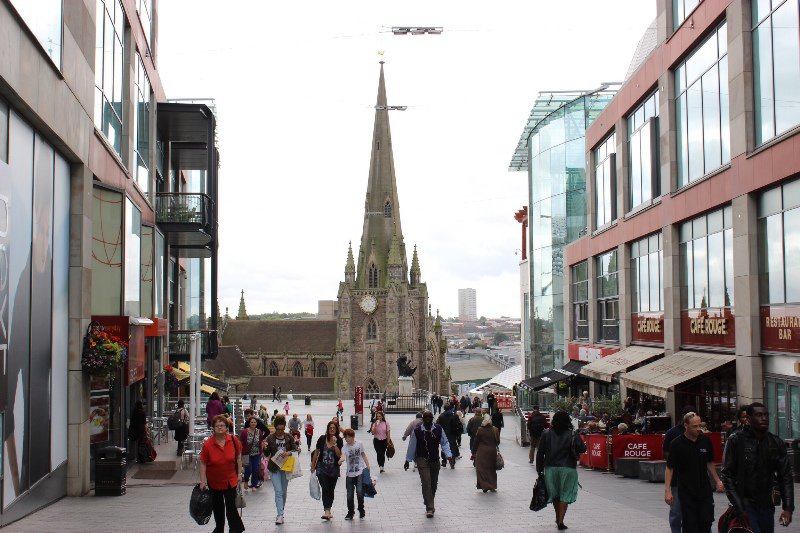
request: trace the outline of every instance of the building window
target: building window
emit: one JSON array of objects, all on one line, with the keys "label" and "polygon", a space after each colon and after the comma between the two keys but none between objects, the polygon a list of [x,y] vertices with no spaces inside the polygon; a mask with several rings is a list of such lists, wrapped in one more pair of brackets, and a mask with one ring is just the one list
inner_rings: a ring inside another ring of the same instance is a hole
[{"label": "building window", "polygon": [[594,150],[595,172],[595,228],[599,228],[616,219],[616,163],[615,159],[616,145],[615,134],[613,133]]},{"label": "building window", "polygon": [[752,18],[754,27],[752,31],[754,100],[756,144],[760,144],[800,124],[800,101],[797,97],[797,89],[800,85],[800,18],[797,0],[789,0],[782,3],[778,0],[773,0],[770,8],[770,1],[752,1]]},{"label": "building window", "polygon": [[367,383],[365,390],[365,398],[380,398],[380,390],[378,386],[374,380],[370,379]]},{"label": "building window", "polygon": [[726,23],[722,23],[675,71],[677,144],[678,160],[678,186],[682,187],[720,167],[730,161],[730,146],[728,92],[727,31]]},{"label": "building window", "polygon": [[680,27],[686,18],[699,4],[703,0],[672,0],[673,12],[673,29],[676,30]]},{"label": "building window", "polygon": [[377,327],[376,323],[374,319],[370,319],[367,325],[367,340],[377,340]]},{"label": "building window", "polygon": [[618,274],[617,251],[613,251],[597,256],[597,274],[598,320],[599,329],[598,336],[600,341],[609,342],[619,342],[618,283]]},{"label": "building window", "polygon": [[126,198],[125,205],[125,229],[124,254],[125,259],[124,266],[124,307],[123,314],[130,316],[141,316],[140,304],[141,300],[141,261],[142,235],[141,212],[131,200]]},{"label": "building window", "polygon": [[629,165],[630,171],[629,182],[630,188],[629,205],[631,210],[660,195],[659,158],[659,123],[658,119],[659,111],[659,91],[657,90],[649,97],[627,117],[629,137]]},{"label": "building window", "polygon": [[384,215],[387,219],[388,218],[392,216],[392,207],[390,201],[387,200],[384,206]]},{"label": "building window", "polygon": [[681,228],[680,241],[680,250],[682,278],[681,282],[682,288],[681,306],[684,310],[733,307],[734,301],[732,210],[729,206],[684,223]]},{"label": "building window", "polygon": [[303,370],[302,366],[300,362],[295,362],[293,366],[293,376],[296,377],[303,377]]},{"label": "building window", "polygon": [[588,262],[585,261],[572,267],[572,290],[573,312],[573,338],[577,340],[588,340],[589,336],[588,307],[589,303],[588,286]]},{"label": "building window", "polygon": [[44,49],[47,54],[57,67],[61,70],[62,38],[62,0],[41,0],[37,1],[25,0],[12,0],[11,2],[18,13]]},{"label": "building window", "polygon": [[269,363],[269,376],[274,377],[279,376],[279,371],[278,366],[274,361]]},{"label": "building window", "polygon": [[327,365],[323,362],[324,363],[320,363],[317,367],[317,377],[328,377],[328,370]]},{"label": "building window", "polygon": [[124,13],[119,0],[97,0],[97,21],[95,63],[95,102],[94,117],[96,127],[100,130],[116,153],[122,157],[121,143],[124,121],[123,107],[124,81],[124,35],[126,24]]},{"label": "building window", "polygon": [[134,152],[135,162],[134,169],[136,182],[146,197],[149,191],[150,141],[150,120],[151,98],[151,87],[141,57],[137,55],[137,61],[135,85],[134,142]]},{"label": "building window", "polygon": [[758,230],[760,297],[761,305],[796,303],[800,303],[800,236],[800,178],[767,191],[761,195],[758,208]]},{"label": "building window", "polygon": [[769,431],[777,435],[782,439],[793,439],[800,438],[800,381],[788,379],[765,378],[765,403],[770,415],[769,426]]},{"label": "building window", "polygon": [[137,0],[137,10],[143,30],[143,32],[148,42],[149,47],[152,49],[152,28],[153,6],[153,0]]},{"label": "building window", "polygon": [[659,233],[632,243],[631,248],[631,267],[632,293],[631,304],[633,313],[657,312],[663,310],[663,300],[662,291],[663,279],[662,244],[662,235]]},{"label": "building window", "polygon": [[378,270],[373,262],[369,267],[368,278],[368,288],[378,288]]}]

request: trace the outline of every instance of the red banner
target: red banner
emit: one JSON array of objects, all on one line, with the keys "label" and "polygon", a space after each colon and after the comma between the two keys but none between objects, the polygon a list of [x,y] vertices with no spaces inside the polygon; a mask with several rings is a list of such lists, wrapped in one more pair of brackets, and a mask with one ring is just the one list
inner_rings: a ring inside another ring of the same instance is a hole
[{"label": "red banner", "polygon": [[760,310],[761,320],[761,342],[763,350],[768,351],[800,353],[800,306],[794,305],[784,306],[762,306]]},{"label": "red banner", "polygon": [[708,346],[735,348],[735,319],[731,309],[709,308],[708,309],[684,311],[681,312],[681,340],[683,345]]},{"label": "red banner", "polygon": [[634,313],[631,315],[632,329],[632,341],[663,344],[664,340],[664,313]]},{"label": "red banner", "polygon": [[355,389],[354,395],[355,409],[355,413],[359,414],[363,414],[363,386],[356,386]]},{"label": "red banner", "polygon": [[607,436],[600,434],[591,434],[588,439],[589,443],[587,447],[589,459],[589,464],[590,468],[608,470],[608,457]]},{"label": "red banner", "polygon": [[662,449],[664,436],[660,434],[654,434],[650,435],[618,435],[613,437],[612,442],[612,456],[615,462],[617,458],[634,458],[646,460],[661,460],[663,457]]}]

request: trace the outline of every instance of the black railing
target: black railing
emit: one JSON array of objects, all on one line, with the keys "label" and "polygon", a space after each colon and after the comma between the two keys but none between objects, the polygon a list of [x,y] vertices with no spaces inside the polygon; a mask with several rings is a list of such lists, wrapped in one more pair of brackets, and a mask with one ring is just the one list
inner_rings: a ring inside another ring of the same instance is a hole
[{"label": "black railing", "polygon": [[181,224],[208,225],[210,222],[210,208],[211,202],[208,195],[201,193],[158,193],[156,197],[156,221],[160,224]]},{"label": "black railing", "polygon": [[430,407],[430,394],[420,392],[416,392],[410,395],[386,394],[385,411],[390,412],[416,412],[421,411]]}]

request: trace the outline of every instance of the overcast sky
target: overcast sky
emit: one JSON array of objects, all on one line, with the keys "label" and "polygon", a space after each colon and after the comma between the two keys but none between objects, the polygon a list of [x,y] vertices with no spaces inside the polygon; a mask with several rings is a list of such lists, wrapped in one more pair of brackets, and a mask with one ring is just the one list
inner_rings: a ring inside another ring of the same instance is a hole
[{"label": "overcast sky", "polygon": [[[470,1],[385,1],[225,2],[206,0],[160,0],[158,65],[168,98],[212,97],[217,100],[220,156],[220,244],[219,301],[235,315],[243,288],[249,313],[316,311],[318,299],[336,299],[339,281],[343,280],[348,242],[357,247],[361,236],[380,59],[384,60],[389,105],[407,105],[409,110],[392,112],[390,119],[403,230],[409,256],[416,243],[431,305],[445,316],[457,316],[457,288],[476,288],[478,315],[519,317],[519,254],[521,230],[512,214],[527,203],[527,173],[509,173],[507,167],[539,90],[593,89],[605,81],[622,81],[640,36],[655,17],[655,0],[524,0],[489,2]],[[443,26],[443,35],[394,36],[391,26]]]}]

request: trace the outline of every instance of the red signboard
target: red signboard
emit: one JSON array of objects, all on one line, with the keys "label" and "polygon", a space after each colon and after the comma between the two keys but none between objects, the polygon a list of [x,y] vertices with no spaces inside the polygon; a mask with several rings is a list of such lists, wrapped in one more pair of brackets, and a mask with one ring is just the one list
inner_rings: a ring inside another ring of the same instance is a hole
[{"label": "red signboard", "polygon": [[507,410],[509,411],[513,409],[513,396],[509,393],[496,393],[495,397],[497,408],[502,411]]},{"label": "red signboard", "polygon": [[354,395],[355,407],[355,413],[359,414],[363,414],[363,386],[356,386]]},{"label": "red signboard", "polygon": [[120,338],[128,342],[128,354],[124,372],[124,385],[128,386],[137,382],[145,378],[145,363],[146,359],[145,352],[144,326],[130,326],[128,316],[93,316],[92,320],[98,322],[107,332]]},{"label": "red signboard", "polygon": [[568,343],[568,354],[570,359],[573,360],[588,362],[594,361],[617,352],[620,348],[607,348],[575,343]]},{"label": "red signboard", "polygon": [[634,313],[631,315],[632,329],[632,340],[635,342],[642,342],[663,344],[664,340],[664,313]]},{"label": "red signboard", "polygon": [[162,337],[168,335],[168,320],[161,318],[154,317],[149,319],[154,323],[145,327],[145,337]]},{"label": "red signboard", "polygon": [[647,460],[661,460],[663,457],[662,449],[664,436],[660,434],[652,434],[650,435],[618,435],[612,438],[612,456],[615,462],[617,458],[633,458]]},{"label": "red signboard", "polygon": [[589,457],[589,467],[596,469],[608,470],[608,455],[607,436],[600,434],[594,434],[589,436],[587,450],[588,450],[587,454]]},{"label": "red signboard", "polygon": [[800,305],[787,305],[785,306],[762,306],[760,310],[761,334],[762,349],[768,351],[800,353]]},{"label": "red signboard", "polygon": [[709,308],[708,309],[685,311],[681,311],[681,344],[685,345],[735,348],[735,319],[731,309]]}]

